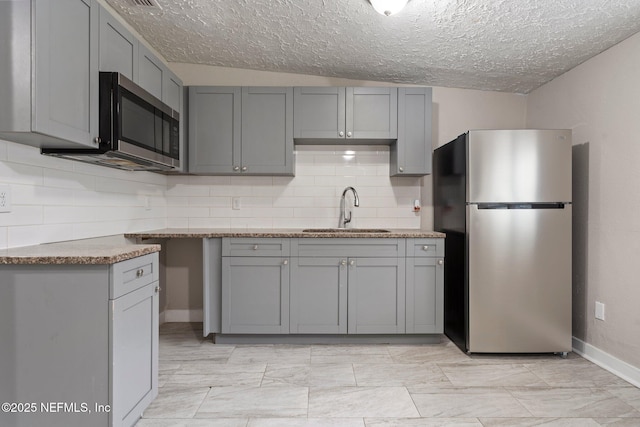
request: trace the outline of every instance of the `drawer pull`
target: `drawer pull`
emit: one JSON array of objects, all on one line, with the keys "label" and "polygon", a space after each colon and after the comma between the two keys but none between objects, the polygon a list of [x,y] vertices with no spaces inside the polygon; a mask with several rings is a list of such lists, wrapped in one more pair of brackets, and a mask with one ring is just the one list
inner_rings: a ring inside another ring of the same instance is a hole
[{"label": "drawer pull", "polygon": [[350,266],[355,266],[355,260],[351,260],[349,263]]},{"label": "drawer pull", "polygon": [[288,265],[288,260],[285,259],[283,262],[283,265],[286,265],[284,266]]},{"label": "drawer pull", "polygon": [[144,274],[144,269],[138,269],[136,273],[136,277],[138,277],[138,278],[143,276]]},{"label": "drawer pull", "polygon": [[158,293],[163,289],[159,286],[156,286],[155,288],[155,292]]},{"label": "drawer pull", "polygon": [[343,266],[346,266],[347,262],[347,261],[348,260],[345,259],[341,260],[340,264]]},{"label": "drawer pull", "polygon": [[445,262],[441,259],[439,260],[438,261],[438,265],[441,265],[441,267],[444,263]]},{"label": "drawer pull", "polygon": [[426,245],[421,248],[425,251],[428,251],[429,250],[429,246],[427,245]]},{"label": "drawer pull", "polygon": [[253,248],[253,250],[258,250],[258,245],[254,245]]}]

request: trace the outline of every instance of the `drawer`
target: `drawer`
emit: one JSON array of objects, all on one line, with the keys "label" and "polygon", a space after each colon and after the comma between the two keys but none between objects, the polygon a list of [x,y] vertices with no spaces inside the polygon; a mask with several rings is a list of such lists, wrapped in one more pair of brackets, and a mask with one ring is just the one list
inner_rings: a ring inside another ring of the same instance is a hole
[{"label": "drawer", "polygon": [[404,239],[399,238],[301,238],[299,239],[294,239],[292,251],[293,256],[306,257],[405,257],[405,246]]},{"label": "drawer", "polygon": [[159,256],[157,252],[150,254],[113,264],[110,269],[110,299],[115,299],[149,284],[159,280]]},{"label": "drawer", "polygon": [[407,257],[444,257],[444,239],[440,238],[410,238],[405,241],[407,246],[406,251]]},{"label": "drawer", "polygon": [[222,256],[271,257],[288,257],[290,253],[290,239],[286,238],[222,238]]}]

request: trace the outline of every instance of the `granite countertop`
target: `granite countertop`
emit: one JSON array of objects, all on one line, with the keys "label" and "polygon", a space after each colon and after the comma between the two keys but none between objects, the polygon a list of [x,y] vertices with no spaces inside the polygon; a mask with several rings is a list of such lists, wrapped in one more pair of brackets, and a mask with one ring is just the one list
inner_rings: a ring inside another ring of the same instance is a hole
[{"label": "granite countertop", "polygon": [[83,264],[87,265],[91,264],[100,265],[111,264],[148,254],[160,251],[161,246],[156,244],[133,245],[129,244],[97,244],[84,241],[71,241],[67,242],[52,243],[0,250],[0,265],[17,264],[29,265],[46,264]]},{"label": "granite countertop", "polygon": [[[337,229],[326,229],[316,228],[304,229],[314,231],[303,231],[303,229],[242,229],[206,228],[169,228],[142,232],[126,233],[124,237],[143,239],[174,238],[211,238],[220,237],[287,238],[445,238],[445,233],[426,230],[412,229],[383,229],[387,231],[377,229],[348,229],[341,231]],[[322,232],[317,230],[328,230],[328,232]]]}]

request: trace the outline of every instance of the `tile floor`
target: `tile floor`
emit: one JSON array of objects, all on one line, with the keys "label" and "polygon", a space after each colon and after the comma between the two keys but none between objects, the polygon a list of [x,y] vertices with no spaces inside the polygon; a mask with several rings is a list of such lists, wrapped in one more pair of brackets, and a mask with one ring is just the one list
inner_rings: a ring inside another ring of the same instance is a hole
[{"label": "tile floor", "polygon": [[215,345],[201,337],[201,324],[172,323],[161,325],[160,339],[159,394],[136,426],[166,427],[171,426],[198,427],[337,426],[573,426],[640,426],[640,390],[575,354],[564,360],[555,355],[503,356],[467,356],[445,338],[439,345]]}]

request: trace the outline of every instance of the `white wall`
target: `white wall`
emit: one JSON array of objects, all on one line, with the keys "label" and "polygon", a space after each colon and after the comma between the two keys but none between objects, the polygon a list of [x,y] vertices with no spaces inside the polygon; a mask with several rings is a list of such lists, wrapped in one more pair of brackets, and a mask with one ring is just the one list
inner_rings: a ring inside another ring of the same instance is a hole
[{"label": "white wall", "polygon": [[[51,242],[110,235],[166,227],[166,176],[145,172],[128,172],[43,156],[37,148],[0,140],[0,184],[9,184],[12,198],[12,212],[0,214],[0,249]],[[146,198],[149,198],[150,209],[146,210]]]},{"label": "white wall", "polygon": [[[527,125],[531,127],[562,128],[573,129],[574,224],[573,228],[574,242],[573,324],[574,336],[596,348],[640,368],[640,290],[637,267],[640,248],[640,34],[637,34],[529,94],[528,101]],[[595,320],[594,315],[595,300],[606,304],[605,321]]]}]

